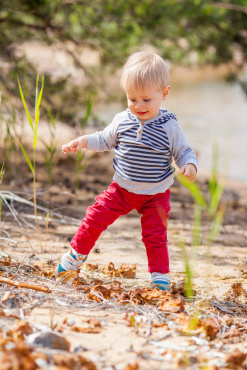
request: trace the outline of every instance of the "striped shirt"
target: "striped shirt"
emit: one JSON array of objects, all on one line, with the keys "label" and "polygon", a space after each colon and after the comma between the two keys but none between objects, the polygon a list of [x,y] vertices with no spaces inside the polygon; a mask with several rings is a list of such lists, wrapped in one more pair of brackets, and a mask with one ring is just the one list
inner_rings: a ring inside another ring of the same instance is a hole
[{"label": "striped shirt", "polygon": [[173,182],[175,168],[171,165],[173,157],[179,168],[186,164],[191,163],[197,167],[197,161],[195,153],[188,143],[176,119],[175,115],[169,112],[165,109],[161,108],[158,116],[150,120],[143,122],[131,113],[129,109],[116,115],[111,124],[107,126],[104,130],[91,135],[87,135],[87,149],[102,151],[109,150],[114,147],[115,155],[113,166],[115,171],[114,180],[122,187],[132,192],[139,194],[154,194],[166,191]]}]

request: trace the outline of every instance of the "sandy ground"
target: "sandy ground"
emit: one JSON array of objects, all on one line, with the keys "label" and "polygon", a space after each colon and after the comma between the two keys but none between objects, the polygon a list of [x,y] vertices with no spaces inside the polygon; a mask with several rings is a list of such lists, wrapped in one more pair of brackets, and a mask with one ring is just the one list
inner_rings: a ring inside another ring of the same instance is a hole
[{"label": "sandy ground", "polygon": [[[38,298],[44,300],[23,316],[18,310],[13,312],[29,322],[37,332],[39,324],[59,330],[70,343],[70,354],[76,351],[94,362],[98,369],[173,369],[177,368],[198,369],[210,369],[225,368],[227,364],[226,357],[238,349],[247,354],[245,318],[244,311],[233,311],[223,304],[223,309],[209,308],[206,304],[199,309],[199,317],[215,315],[222,318],[220,323],[227,322],[226,314],[234,321],[222,331],[222,327],[215,340],[209,341],[203,332],[195,336],[203,342],[197,343],[190,332],[182,333],[176,323],[176,317],[184,314],[178,313],[157,315],[157,311],[141,306],[119,306],[108,303],[87,306],[85,296],[69,285],[49,279],[45,279],[41,282],[51,288],[51,294],[41,293],[36,296],[24,289],[20,289],[3,284],[0,288],[1,298],[6,291],[14,292],[21,301],[20,293],[30,295],[30,302],[36,302]],[[186,303],[186,315],[195,311],[195,302],[205,302],[205,298],[222,304],[224,295],[230,288],[233,283],[241,283],[243,288],[247,289],[246,229],[247,189],[243,184],[228,184],[224,196],[227,205],[224,223],[220,234],[211,248],[209,259],[206,246],[207,224],[203,222],[201,246],[192,249],[193,203],[186,189],[175,183],[172,189],[171,202],[172,208],[168,231],[171,277],[175,283],[185,279],[185,265],[181,252],[180,241],[185,244],[193,274],[193,286],[196,291],[196,299],[194,303]],[[23,214],[29,224],[20,229],[9,212],[4,208],[1,235],[9,235],[9,239],[16,241],[17,245],[7,241],[1,243],[3,258],[8,255],[15,261],[32,265],[36,263],[57,263],[62,255],[69,247],[69,241],[77,229],[77,225],[85,213],[87,206],[93,203],[95,195],[107,187],[112,174],[111,163],[111,153],[92,159],[91,165],[86,169],[79,188],[76,192],[69,176],[63,176],[71,165],[71,159],[61,158],[56,175],[57,184],[45,190],[40,180],[38,203],[55,210],[58,214],[74,218],[59,218],[50,213],[51,222],[46,226],[46,211],[38,214],[44,218],[39,221],[40,225],[43,252],[40,251],[40,244],[37,231],[30,228],[32,213],[31,207],[14,202],[19,220],[23,223]],[[99,271],[94,273],[82,271],[80,276],[92,280],[96,278],[102,279],[105,285],[115,279],[100,273],[101,268],[112,261],[116,267],[123,263],[128,265],[137,264],[136,279],[125,279],[117,278],[125,289],[131,290],[148,286],[147,262],[145,248],[141,240],[140,216],[134,211],[128,215],[120,218],[102,234],[88,259],[88,263],[99,265]],[[74,325],[83,325],[87,319],[98,319],[102,325],[98,334],[74,332],[69,325],[63,324],[64,319],[74,320]],[[222,335],[230,329],[232,325],[242,329],[241,335],[226,340]],[[33,275],[29,278],[19,270],[18,280],[35,282]],[[63,350],[39,349],[52,357],[54,353],[64,353]],[[206,195],[207,183],[206,179],[200,179],[200,185]],[[16,319],[4,318],[6,327],[11,327]],[[19,194],[27,193],[32,191],[25,183]],[[154,322],[166,322],[166,327],[154,327]],[[44,368],[57,369],[52,362],[46,363]],[[39,172],[42,179],[44,169]],[[246,368],[243,363],[239,368]],[[151,327],[147,317],[152,321]]]}]

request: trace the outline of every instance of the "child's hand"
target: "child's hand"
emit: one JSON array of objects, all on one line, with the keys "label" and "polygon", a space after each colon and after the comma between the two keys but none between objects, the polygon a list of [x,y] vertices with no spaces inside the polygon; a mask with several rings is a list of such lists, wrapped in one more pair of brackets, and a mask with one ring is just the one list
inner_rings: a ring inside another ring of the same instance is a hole
[{"label": "child's hand", "polygon": [[196,178],[196,172],[197,174],[196,167],[192,164],[188,164],[184,166],[180,169],[181,174],[188,180],[191,182],[194,182]]},{"label": "child's hand", "polygon": [[87,144],[87,140],[85,136],[83,136],[76,139],[69,142],[69,143],[62,146],[62,151],[65,155],[66,154],[69,152],[75,152],[75,153],[79,152],[82,148],[86,148]]}]

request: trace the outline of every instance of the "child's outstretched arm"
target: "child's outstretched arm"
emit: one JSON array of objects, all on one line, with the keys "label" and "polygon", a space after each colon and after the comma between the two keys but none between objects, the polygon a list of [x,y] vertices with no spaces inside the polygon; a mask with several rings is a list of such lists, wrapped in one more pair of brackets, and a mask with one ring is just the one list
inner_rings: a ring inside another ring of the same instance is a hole
[{"label": "child's outstretched arm", "polygon": [[78,138],[69,142],[69,143],[62,146],[62,151],[65,155],[66,154],[69,152],[73,152],[77,153],[78,152],[82,149],[84,148],[85,150],[87,147],[87,140],[86,136],[82,136]]},{"label": "child's outstretched arm", "polygon": [[181,174],[188,180],[191,182],[194,182],[196,179],[196,175],[197,171],[196,168],[194,164],[188,164],[184,166],[180,169]]}]

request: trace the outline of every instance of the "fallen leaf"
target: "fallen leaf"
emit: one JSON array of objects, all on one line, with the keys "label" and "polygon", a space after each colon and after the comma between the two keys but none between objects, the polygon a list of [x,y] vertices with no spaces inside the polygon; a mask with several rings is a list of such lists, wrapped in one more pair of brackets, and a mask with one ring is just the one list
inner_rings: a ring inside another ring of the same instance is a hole
[{"label": "fallen leaf", "polygon": [[117,270],[116,270],[121,278],[125,278],[132,279],[136,277],[136,265],[134,265],[130,266],[126,264],[121,264]]},{"label": "fallen leaf", "polygon": [[242,365],[242,364],[246,358],[247,354],[240,351],[241,350],[236,349],[235,352],[232,353],[227,356],[225,360],[227,364],[227,367],[231,368],[229,369],[234,369]]},{"label": "fallen leaf", "polygon": [[[89,294],[88,293],[88,298],[91,299],[96,300],[98,303],[98,300],[94,299],[97,298],[101,299],[99,300],[101,301],[102,299],[94,294],[95,293],[96,293],[101,296],[103,296],[104,299],[110,299],[111,295],[110,292],[105,286],[101,285],[95,285],[91,290]],[[94,298],[92,297],[96,297]]]},{"label": "fallen leaf", "polygon": [[242,287],[242,283],[233,283],[231,286],[230,290],[225,293],[224,296],[226,300],[235,300],[233,299],[242,296],[245,298],[247,297],[247,291]]},{"label": "fallen leaf", "polygon": [[139,367],[138,363],[134,363],[136,364],[129,364],[123,369],[126,370],[138,370],[139,368]]},{"label": "fallen leaf", "polygon": [[111,261],[108,265],[102,268],[102,273],[113,277],[117,277],[120,275],[117,275],[114,265]]},{"label": "fallen leaf", "polygon": [[112,277],[131,278],[135,278],[136,274],[136,265],[132,265],[130,266],[126,264],[124,264],[120,265],[116,270],[114,265],[111,261],[108,265],[102,268],[102,273],[108,275]]},{"label": "fallen leaf", "polygon": [[83,265],[83,269],[89,270],[89,271],[93,272],[99,269],[99,268],[98,264],[94,264],[84,263]]},{"label": "fallen leaf", "polygon": [[165,301],[164,301],[159,304],[158,305],[159,310],[164,311],[166,311],[174,313],[183,312],[185,308],[185,304],[183,300],[180,298],[176,298],[176,299]]},{"label": "fallen leaf", "polygon": [[56,279],[56,281],[61,282],[64,284],[69,283],[69,284],[73,284],[75,279],[78,278],[78,274],[79,275],[78,271],[64,271],[59,273]]},{"label": "fallen leaf", "polygon": [[97,370],[97,369],[93,362],[90,360],[80,355],[72,354],[74,355],[55,354],[53,357],[53,362],[55,366],[64,367],[71,369],[75,369],[92,370]]},{"label": "fallen leaf", "polygon": [[202,320],[201,323],[201,327],[205,333],[207,338],[211,339],[209,340],[215,339],[216,336],[219,331],[220,327],[219,321],[215,318],[209,317],[207,318]]},{"label": "fallen leaf", "polygon": [[225,339],[230,338],[237,337],[241,336],[241,332],[236,328],[237,327],[233,325],[228,332],[225,333],[223,337]]},{"label": "fallen leaf", "polygon": [[10,370],[14,369],[19,370],[35,370],[39,368],[35,361],[35,359],[33,355],[32,354],[32,348],[24,343],[23,341],[19,341],[15,342],[16,346],[12,348],[7,350],[6,349],[0,361],[0,366],[1,370]]}]

